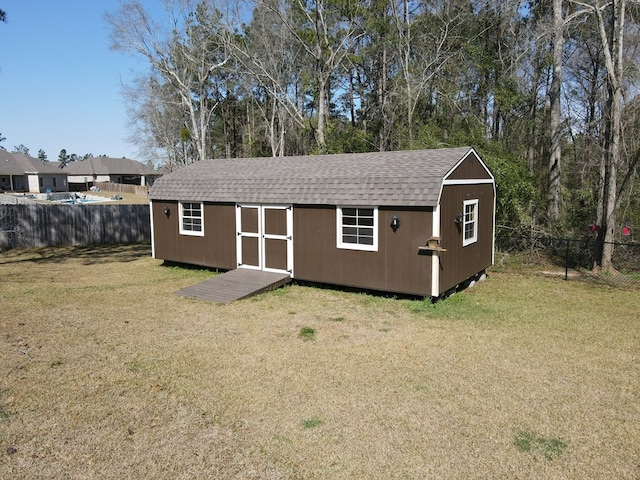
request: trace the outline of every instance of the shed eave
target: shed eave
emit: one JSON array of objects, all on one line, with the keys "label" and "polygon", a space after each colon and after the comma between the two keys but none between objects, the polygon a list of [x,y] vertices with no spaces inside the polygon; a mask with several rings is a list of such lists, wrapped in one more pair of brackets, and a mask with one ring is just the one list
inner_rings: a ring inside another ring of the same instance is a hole
[{"label": "shed eave", "polygon": [[177,198],[169,196],[150,196],[150,202],[199,202],[217,204],[261,204],[280,205],[331,206],[367,207],[426,208],[432,208],[438,205],[434,202],[428,200],[422,201],[380,200],[382,201],[360,200],[343,200],[334,198],[319,200],[299,198],[267,198],[255,197],[249,198],[245,197],[231,198],[184,196]]}]

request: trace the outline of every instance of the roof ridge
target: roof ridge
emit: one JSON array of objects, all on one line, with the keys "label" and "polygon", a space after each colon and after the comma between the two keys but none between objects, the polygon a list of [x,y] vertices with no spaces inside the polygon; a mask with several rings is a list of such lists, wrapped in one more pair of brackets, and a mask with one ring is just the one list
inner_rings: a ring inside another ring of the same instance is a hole
[{"label": "roof ridge", "polygon": [[384,199],[386,205],[436,205],[442,183],[446,175],[474,149],[470,147],[457,147],[445,149],[396,151],[277,157],[259,157],[236,159],[211,159],[194,163],[163,176],[155,182],[150,194],[151,199],[225,202],[337,204],[369,204],[377,198]]}]

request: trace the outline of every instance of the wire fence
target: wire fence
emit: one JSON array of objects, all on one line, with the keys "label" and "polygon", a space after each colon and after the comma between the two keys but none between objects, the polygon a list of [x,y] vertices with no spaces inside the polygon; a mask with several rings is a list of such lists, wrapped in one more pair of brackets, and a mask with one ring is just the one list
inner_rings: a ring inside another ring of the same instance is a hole
[{"label": "wire fence", "polygon": [[528,274],[536,274],[561,277],[566,280],[578,280],[624,288],[640,288],[640,243],[632,241],[612,243],[614,247],[613,262],[614,271],[599,271],[595,268],[596,237],[590,235],[563,238],[516,231],[505,227],[496,227],[496,254],[495,263],[492,269],[496,271],[515,271]]}]

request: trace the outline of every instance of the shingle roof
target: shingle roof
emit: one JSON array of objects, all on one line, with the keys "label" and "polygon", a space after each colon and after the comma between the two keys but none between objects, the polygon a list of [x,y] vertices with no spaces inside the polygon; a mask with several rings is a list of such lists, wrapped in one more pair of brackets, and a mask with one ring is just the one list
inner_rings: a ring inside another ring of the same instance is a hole
[{"label": "shingle roof", "polygon": [[41,160],[22,153],[12,153],[0,150],[0,174],[11,175],[24,175],[28,173],[51,174],[63,175],[66,173],[57,168],[58,163],[48,162],[42,162]]},{"label": "shingle roof", "polygon": [[64,170],[70,175],[148,175],[154,173],[152,169],[137,161],[124,158],[93,157],[76,162],[69,162]]},{"label": "shingle roof", "polygon": [[197,162],[158,179],[150,190],[150,198],[154,200],[263,203],[280,204],[284,203],[307,204],[346,205],[431,206],[437,205],[443,180],[449,171],[471,151],[470,147],[445,149],[308,156],[209,160]]}]

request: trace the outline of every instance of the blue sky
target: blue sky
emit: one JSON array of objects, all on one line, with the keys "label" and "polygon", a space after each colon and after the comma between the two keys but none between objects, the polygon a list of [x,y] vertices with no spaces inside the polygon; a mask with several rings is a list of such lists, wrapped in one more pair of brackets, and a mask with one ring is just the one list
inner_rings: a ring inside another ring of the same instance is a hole
[{"label": "blue sky", "polygon": [[[143,71],[147,66],[127,54],[109,50],[109,29],[104,19],[104,13],[118,11],[120,0],[0,0],[0,8],[7,13],[7,23],[0,23],[0,134],[7,139],[1,144],[9,151],[22,144],[28,147],[32,156],[37,156],[39,149],[44,149],[49,161],[56,161],[61,149],[66,149],[68,154],[105,154],[112,157],[124,157],[144,161],[135,145],[128,142],[126,104],[121,94],[123,82],[128,83],[136,71]],[[149,0],[140,2],[162,15],[161,0]]]}]

